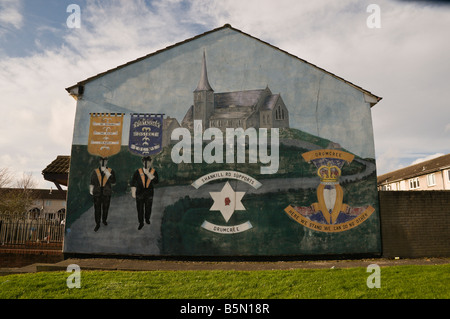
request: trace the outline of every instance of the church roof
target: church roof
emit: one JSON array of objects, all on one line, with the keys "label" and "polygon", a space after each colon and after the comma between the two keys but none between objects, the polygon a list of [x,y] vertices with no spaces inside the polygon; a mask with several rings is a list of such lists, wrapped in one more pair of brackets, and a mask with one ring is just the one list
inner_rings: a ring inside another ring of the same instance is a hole
[{"label": "church roof", "polygon": [[222,93],[217,93],[214,95],[215,105],[216,108],[222,108],[232,106],[247,106],[247,107],[256,105],[261,98],[265,91],[266,90],[247,90],[245,91],[228,92]]},{"label": "church roof", "polygon": [[[255,112],[257,111],[255,107],[263,98],[264,100],[261,105],[261,110],[273,110],[277,101],[280,97],[280,94],[272,94],[268,87],[265,89],[260,89],[240,91],[219,93],[214,93],[214,113],[211,115],[210,120],[228,119],[234,119],[238,118],[242,119],[247,118]],[[193,121],[193,106],[191,106],[183,118],[182,123]]]},{"label": "church roof", "polygon": [[193,92],[202,91],[213,91],[213,90],[210,85],[208,80],[206,63],[205,52],[203,52],[202,70],[201,73],[200,79],[197,87],[195,91]]},{"label": "church roof", "polygon": [[192,123],[193,121],[193,105],[191,105],[185,115],[181,123],[181,125],[183,125],[187,123]]},{"label": "church roof", "polygon": [[252,115],[255,111],[253,110],[249,107],[239,107],[232,110],[225,112],[220,112],[220,109],[215,109],[215,112],[211,115],[210,120],[216,120],[237,119],[245,119]]},{"label": "church roof", "polygon": [[276,102],[280,97],[280,94],[275,94],[267,96],[265,101],[261,109],[266,110],[273,110],[275,106]]}]

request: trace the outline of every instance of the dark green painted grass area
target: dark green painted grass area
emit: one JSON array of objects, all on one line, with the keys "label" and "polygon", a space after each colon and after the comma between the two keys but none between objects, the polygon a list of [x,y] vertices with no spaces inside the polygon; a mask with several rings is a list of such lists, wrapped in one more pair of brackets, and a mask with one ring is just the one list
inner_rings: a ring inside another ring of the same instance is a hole
[{"label": "dark green painted grass area", "polygon": [[[0,298],[7,299],[180,299],[353,299],[450,299],[450,263],[445,265],[409,266],[392,266],[379,268],[379,278],[380,288],[369,288],[367,283],[376,283],[374,276],[378,274],[365,268],[327,269],[305,269],[258,271],[116,271],[79,271],[79,281],[72,280],[75,273],[65,272],[48,272],[8,275],[0,277]],[[76,282],[80,283],[80,288],[68,288]]]}]

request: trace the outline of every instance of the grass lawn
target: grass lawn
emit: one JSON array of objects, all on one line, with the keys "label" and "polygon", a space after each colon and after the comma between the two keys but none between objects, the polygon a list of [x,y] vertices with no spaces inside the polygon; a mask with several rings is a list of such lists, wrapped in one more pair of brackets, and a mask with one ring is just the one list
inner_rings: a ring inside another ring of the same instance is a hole
[{"label": "grass lawn", "polygon": [[336,299],[374,298],[381,299],[450,299],[450,264],[429,266],[393,266],[380,268],[380,288],[368,288],[367,281],[372,274],[365,268],[333,269],[306,269],[259,271],[98,271],[80,271],[80,288],[68,288],[67,280],[72,273],[64,272],[46,272],[0,276],[0,299],[59,299],[72,298],[81,299],[85,298],[94,299],[317,299],[321,298]]}]

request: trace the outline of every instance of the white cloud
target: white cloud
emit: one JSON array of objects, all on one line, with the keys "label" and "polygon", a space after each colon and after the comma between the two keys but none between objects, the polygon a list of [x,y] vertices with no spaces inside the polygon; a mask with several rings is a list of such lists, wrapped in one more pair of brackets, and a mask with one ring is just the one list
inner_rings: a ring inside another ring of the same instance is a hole
[{"label": "white cloud", "polygon": [[403,167],[402,162],[401,164],[400,159],[403,154],[400,154],[399,150],[393,147],[386,149],[381,155],[377,156],[377,175],[381,175],[388,172],[394,171]]},{"label": "white cloud", "polygon": [[92,70],[87,76],[91,76],[98,72],[102,72],[145,55],[196,35],[192,30],[192,26],[185,27],[184,22],[188,16],[183,10],[182,1],[154,1],[149,8],[143,0],[130,1],[118,0],[105,2],[88,1],[88,6],[81,11],[81,28],[69,32],[65,38],[65,42],[69,48],[83,58],[83,63],[89,65]]},{"label": "white cloud", "polygon": [[0,36],[4,35],[7,31],[12,27],[16,29],[20,29],[23,25],[23,16],[21,12],[22,8],[22,1],[18,0],[0,0]]},{"label": "white cloud", "polygon": [[[75,109],[73,101],[64,91],[64,85],[70,83],[70,76],[63,72],[71,69],[64,56],[53,53],[47,53],[27,58],[5,58],[0,61],[0,69],[4,70],[0,75],[0,94],[2,98],[2,132],[9,132],[0,139],[0,152],[8,156],[0,158],[0,167],[9,167],[16,172],[32,172],[39,182],[43,182],[40,172],[59,154],[68,154],[70,150],[71,132],[73,128],[73,117]],[[55,111],[59,114],[58,118],[54,117]]]}]

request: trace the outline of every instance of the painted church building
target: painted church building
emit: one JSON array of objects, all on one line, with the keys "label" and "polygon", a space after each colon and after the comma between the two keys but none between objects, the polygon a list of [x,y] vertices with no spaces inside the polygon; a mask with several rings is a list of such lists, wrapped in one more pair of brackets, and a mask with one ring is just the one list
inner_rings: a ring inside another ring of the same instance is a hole
[{"label": "painted church building", "polygon": [[205,53],[203,52],[202,69],[198,85],[194,92],[194,103],[188,110],[182,121],[181,126],[192,129],[194,120],[201,120],[203,129],[214,127],[221,129],[223,132],[227,128],[243,128],[244,130],[250,127],[257,129],[262,128],[289,128],[289,112],[284,103],[281,94],[273,94],[268,86],[264,89],[247,90],[221,93],[215,93],[209,82],[208,77]]}]

